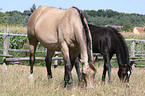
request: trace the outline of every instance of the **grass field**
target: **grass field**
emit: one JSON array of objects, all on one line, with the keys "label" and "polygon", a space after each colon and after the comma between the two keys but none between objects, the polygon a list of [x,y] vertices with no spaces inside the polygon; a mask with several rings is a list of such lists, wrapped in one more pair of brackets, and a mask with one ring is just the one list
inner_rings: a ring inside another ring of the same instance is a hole
[{"label": "grass field", "polygon": [[[64,80],[63,82],[64,75],[64,71],[62,67],[56,68],[57,69],[52,68],[53,78],[52,80],[48,80],[46,76],[46,67],[34,67],[34,78],[33,82],[34,83],[30,82],[29,75],[29,66],[15,65],[11,65],[9,66],[7,71],[2,70],[2,65],[0,65],[0,96],[145,96],[145,69],[141,68],[136,68],[132,73],[130,80],[130,86],[127,86],[121,83],[120,82],[118,76],[117,77],[118,68],[112,68],[112,77],[113,83],[107,83],[107,79],[105,85],[102,85],[101,81],[101,77],[103,69],[102,64],[98,63],[96,63],[100,65],[97,68],[97,75],[96,73],[95,79],[94,88],[89,90],[80,86],[78,86],[78,79],[76,75],[75,69],[73,69],[72,73],[74,84],[73,88],[69,89],[65,88],[63,88]],[[145,41],[145,33],[141,34],[135,34],[131,32],[122,32],[121,34],[127,39],[133,38],[136,39],[144,39]],[[8,26],[6,27],[10,28],[11,33],[13,33],[26,34],[27,30],[27,28],[26,27],[18,26]],[[5,26],[0,25],[0,30],[2,33]],[[13,56],[16,56],[20,54],[14,53],[15,55]],[[115,60],[112,64],[116,64]],[[39,66],[41,65],[42,66],[42,63],[40,62]],[[118,67],[115,65],[113,65],[113,67]],[[28,65],[25,62],[24,65]]]},{"label": "grass field", "polygon": [[86,88],[79,86],[78,85],[78,79],[76,75],[75,69],[73,69],[72,73],[74,84],[73,88],[69,89],[65,88],[63,88],[63,79],[64,73],[63,75],[64,70],[63,69],[65,68],[55,68],[57,69],[52,68],[53,78],[52,80],[48,80],[46,76],[46,72],[45,67],[34,67],[34,78],[33,82],[34,83],[30,82],[29,75],[29,66],[15,65],[10,65],[7,71],[2,70],[2,66],[0,66],[0,96],[145,96],[145,69],[141,68],[136,68],[136,69],[132,71],[132,74],[130,80],[130,86],[126,86],[126,85],[121,83],[117,75],[117,68],[112,68],[112,78],[113,82],[111,84],[106,82],[105,86],[101,84],[101,79],[102,69],[103,67],[101,66],[97,68],[97,73],[95,77],[95,81],[94,88],[89,90]]}]

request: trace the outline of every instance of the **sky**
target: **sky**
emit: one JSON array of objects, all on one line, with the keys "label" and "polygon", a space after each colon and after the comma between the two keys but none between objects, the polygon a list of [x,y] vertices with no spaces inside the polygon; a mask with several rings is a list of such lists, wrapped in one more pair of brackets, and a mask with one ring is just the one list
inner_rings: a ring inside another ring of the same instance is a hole
[{"label": "sky", "polygon": [[100,9],[104,9],[104,10],[108,9],[112,9],[114,11],[126,13],[133,13],[144,14],[145,16],[145,0],[0,0],[0,10],[1,8],[0,12],[13,11],[15,10],[23,12],[25,10],[27,10],[31,8],[34,3],[37,7],[41,5],[42,6],[49,6],[59,8],[67,9],[73,6],[74,6],[82,10],[96,10],[96,11]]}]

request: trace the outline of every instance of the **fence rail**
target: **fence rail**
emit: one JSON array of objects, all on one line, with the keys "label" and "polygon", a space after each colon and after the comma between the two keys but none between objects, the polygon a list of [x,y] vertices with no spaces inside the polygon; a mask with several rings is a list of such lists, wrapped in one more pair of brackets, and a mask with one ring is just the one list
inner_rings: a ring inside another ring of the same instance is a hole
[{"label": "fence rail", "polygon": [[[7,62],[16,61],[22,61],[29,60],[29,57],[12,58],[8,58],[8,57],[12,57],[12,55],[9,55],[9,51],[18,51],[29,52],[29,49],[11,49],[9,48],[10,42],[10,36],[28,36],[25,34],[14,34],[10,33],[10,32],[9,28],[5,28],[4,31],[4,33],[0,33],[1,36],[2,34],[4,38],[3,49],[0,49],[1,50],[3,51],[3,54],[0,54],[0,57],[3,57],[3,69],[7,69],[6,64]],[[124,40],[132,42],[130,44],[130,59],[131,57],[132,61],[142,60],[141,59],[137,59],[138,58],[135,56],[141,55],[145,55],[145,54],[135,54],[135,45],[136,43],[134,42],[145,42],[145,40],[135,39],[126,39]],[[57,63],[57,59],[58,60],[62,59],[62,57],[58,57],[57,55],[61,52],[56,52],[55,51],[56,57],[51,58],[55,60],[56,60],[55,62]],[[44,58],[42,57],[36,57],[36,60],[44,60]],[[47,51],[36,50],[36,52],[45,52]],[[98,55],[98,53],[94,53],[94,55]],[[99,59],[102,59],[102,57],[99,57]],[[132,59],[136,59],[136,60],[134,60]],[[115,58],[117,57],[112,57]],[[142,59],[143,60],[145,60],[145,59]]]}]

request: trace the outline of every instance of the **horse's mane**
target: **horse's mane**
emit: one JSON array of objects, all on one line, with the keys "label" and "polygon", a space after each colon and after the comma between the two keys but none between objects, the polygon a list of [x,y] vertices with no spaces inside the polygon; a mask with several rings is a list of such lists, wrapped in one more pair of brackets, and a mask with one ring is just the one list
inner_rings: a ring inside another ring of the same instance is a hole
[{"label": "horse's mane", "polygon": [[[129,63],[129,53],[127,45],[124,37],[120,34],[118,30],[112,27],[108,26],[108,28],[112,29],[115,34],[118,38],[119,39],[122,46],[123,49],[124,47],[125,52],[124,52],[127,57],[126,60],[127,58],[127,63],[128,67],[131,67]],[[125,66],[123,65],[122,65],[120,66]]]},{"label": "horse's mane", "polygon": [[93,57],[91,52],[92,48],[92,41],[89,35],[91,34],[89,34],[89,30],[90,30],[88,26],[84,20],[85,16],[84,15],[78,8],[74,7],[71,8],[75,8],[78,12],[80,16],[81,21],[83,25],[85,31],[86,37],[87,41],[86,39],[87,43],[87,46],[88,58],[90,68],[94,70],[95,72],[96,70],[93,63]]}]

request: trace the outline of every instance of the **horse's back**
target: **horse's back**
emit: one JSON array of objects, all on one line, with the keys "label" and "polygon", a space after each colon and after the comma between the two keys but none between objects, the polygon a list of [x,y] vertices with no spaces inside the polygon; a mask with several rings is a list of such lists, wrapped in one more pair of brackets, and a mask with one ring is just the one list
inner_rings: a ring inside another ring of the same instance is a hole
[{"label": "horse's back", "polygon": [[53,45],[51,46],[57,47],[59,47],[54,45],[58,43],[58,39],[57,35],[58,37],[57,30],[57,23],[59,22],[60,16],[59,18],[60,14],[64,11],[53,7],[43,6],[45,7],[41,7],[34,11],[32,15],[30,17],[28,24],[28,34],[29,38],[35,37],[44,47],[49,47],[46,45],[51,44]]},{"label": "horse's back", "polygon": [[112,29],[107,27],[98,26],[90,24],[89,23],[89,27],[92,35],[93,51],[95,53],[102,53],[106,47],[110,49],[114,49],[114,42],[116,42],[115,39],[117,39]]},{"label": "horse's back", "polygon": [[30,17],[28,23],[28,37],[31,38],[33,37],[37,39],[43,46],[47,48],[49,47],[58,48],[53,50],[60,50],[60,43],[64,40],[66,41],[68,45],[73,46],[77,44],[73,44],[75,40],[75,36],[74,35],[80,36],[83,35],[82,28],[83,28],[82,25],[80,18],[80,17],[77,10],[73,8],[68,9],[66,10],[62,10],[57,8],[45,6],[43,7],[41,7],[36,10],[35,11]]}]

